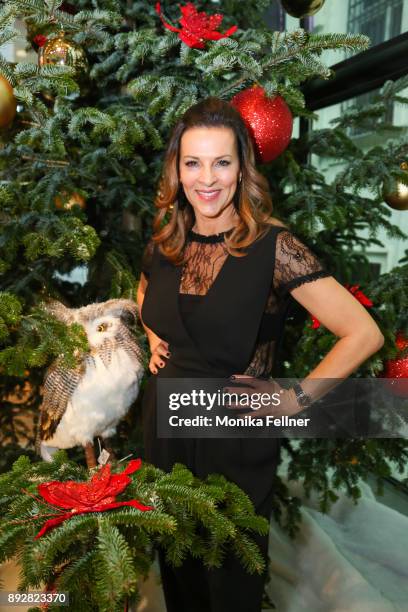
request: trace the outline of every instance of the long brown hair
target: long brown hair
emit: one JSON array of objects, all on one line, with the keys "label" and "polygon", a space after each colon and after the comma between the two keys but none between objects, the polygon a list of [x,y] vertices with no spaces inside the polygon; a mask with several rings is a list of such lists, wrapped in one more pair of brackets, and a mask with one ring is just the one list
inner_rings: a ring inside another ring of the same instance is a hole
[{"label": "long brown hair", "polygon": [[238,224],[229,235],[225,237],[225,244],[229,253],[235,256],[242,256],[247,254],[241,250],[251,245],[267,231],[270,225],[285,225],[271,216],[272,204],[268,183],[265,177],[256,170],[254,150],[249,133],[239,112],[227,102],[215,97],[209,97],[190,107],[174,127],[166,150],[163,170],[155,203],[157,210],[153,222],[153,241],[159,246],[159,250],[171,261],[177,265],[183,262],[183,249],[188,231],[192,228],[195,219],[193,209],[186,197],[179,179],[179,157],[181,137],[186,130],[195,127],[226,127],[232,129],[236,137],[242,178],[238,184],[234,197],[234,204],[240,220]]}]

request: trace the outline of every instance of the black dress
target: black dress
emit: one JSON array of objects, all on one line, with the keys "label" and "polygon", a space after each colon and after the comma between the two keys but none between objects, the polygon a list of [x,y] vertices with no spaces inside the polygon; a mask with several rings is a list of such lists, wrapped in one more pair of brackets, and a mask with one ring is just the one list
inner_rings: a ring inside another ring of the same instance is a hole
[{"label": "black dress", "polygon": [[[274,375],[275,359],[283,331],[290,290],[303,284],[329,275],[314,254],[289,230],[281,226],[271,226],[267,233],[248,248],[244,257],[228,255],[224,240],[225,233],[207,236],[190,231],[186,243],[187,263],[182,266],[174,266],[151,243],[147,246],[142,269],[148,280],[142,311],[143,322],[162,339],[168,342],[171,355],[165,366],[149,378],[143,398],[145,459],[168,472],[176,462],[184,463],[200,479],[213,472],[220,473],[237,484],[250,496],[258,513],[269,518],[272,508],[274,475],[279,461],[280,439],[212,439],[158,439],[156,435],[156,382],[158,377],[197,378],[204,377],[223,378],[238,373],[259,376]],[[260,612],[263,589],[264,576],[248,574],[232,553],[219,569],[206,570],[199,561],[191,558],[176,570],[168,566],[160,554],[160,566],[168,612]],[[257,542],[266,559],[267,551],[267,537],[256,537]]]}]

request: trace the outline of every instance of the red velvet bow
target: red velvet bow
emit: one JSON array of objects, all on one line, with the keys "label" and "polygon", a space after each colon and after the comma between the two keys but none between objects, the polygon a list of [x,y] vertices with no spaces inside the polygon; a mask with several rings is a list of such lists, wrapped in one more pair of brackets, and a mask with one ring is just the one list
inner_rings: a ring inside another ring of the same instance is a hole
[{"label": "red velvet bow", "polygon": [[[353,285],[345,284],[345,288],[363,305],[369,307],[373,306],[373,302],[359,289],[360,285]],[[319,320],[311,314],[312,322],[311,328],[315,329],[319,328],[321,324]]]},{"label": "red velvet bow", "polygon": [[178,20],[182,28],[177,28],[164,21],[161,10],[160,2],[157,3],[155,8],[163,24],[168,30],[178,33],[181,40],[190,47],[195,48],[205,48],[204,40],[218,40],[232,35],[237,29],[236,25],[231,27],[223,34],[217,31],[223,19],[223,15],[220,14],[208,15],[204,12],[199,12],[192,2],[183,6],[179,5],[183,17]]},{"label": "red velvet bow", "polygon": [[65,481],[66,482],[54,481],[38,484],[38,493],[51,505],[71,510],[67,513],[63,513],[52,519],[47,520],[34,539],[38,539],[48,531],[59,524],[77,514],[92,512],[100,512],[123,506],[132,506],[142,511],[153,510],[154,507],[145,505],[135,499],[128,501],[119,502],[115,501],[116,496],[121,493],[131,482],[130,474],[141,468],[141,459],[132,460],[121,474],[110,474],[110,464],[106,464],[96,472],[88,482]]}]

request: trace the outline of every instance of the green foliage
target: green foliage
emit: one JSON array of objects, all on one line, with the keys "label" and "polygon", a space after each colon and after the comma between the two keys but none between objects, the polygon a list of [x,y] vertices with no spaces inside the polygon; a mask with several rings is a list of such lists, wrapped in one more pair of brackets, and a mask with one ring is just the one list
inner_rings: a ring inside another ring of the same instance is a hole
[{"label": "green foliage", "polygon": [[11,376],[23,376],[26,368],[43,366],[58,357],[68,369],[74,367],[78,364],[78,356],[89,349],[85,332],[82,326],[76,323],[67,326],[47,313],[41,307],[33,308],[30,314],[20,318],[18,333],[13,334],[14,343],[0,351],[0,366],[6,369]]},{"label": "green foliage", "polygon": [[98,513],[79,514],[67,520],[37,540],[32,539],[47,518],[46,514],[55,510],[37,495],[37,486],[40,482],[73,480],[81,482],[88,478],[87,472],[72,461],[68,461],[65,451],[58,451],[52,463],[38,462],[33,464],[24,454],[14,463],[12,470],[0,475],[0,563],[17,554],[21,560],[22,572],[20,587],[24,589],[37,588],[43,583],[70,592],[70,607],[76,610],[93,610],[96,602],[100,611],[122,610],[126,597],[137,598],[140,579],[146,576],[153,560],[154,549],[159,546],[165,551],[169,562],[179,565],[189,553],[202,559],[208,567],[218,566],[226,550],[231,549],[238,555],[248,572],[263,572],[265,562],[251,537],[252,533],[267,534],[268,524],[265,518],[255,515],[253,505],[244,492],[221,476],[212,475],[205,482],[198,479],[182,465],[176,464],[170,475],[147,463],[132,476],[132,481],[121,496],[121,500],[136,498],[146,504],[152,504],[155,510],[145,512],[129,507]]},{"label": "green foliage", "polygon": [[339,490],[344,491],[350,498],[357,502],[361,494],[359,483],[375,474],[377,482],[377,494],[383,494],[383,479],[391,475],[390,461],[394,464],[400,473],[404,472],[408,456],[408,451],[405,439],[358,439],[302,439],[290,444],[285,445],[291,457],[288,472],[289,479],[295,481],[301,481],[306,495],[316,494],[321,512],[327,512],[338,497]]},{"label": "green foliage", "polygon": [[22,305],[18,299],[12,293],[0,292],[0,341],[4,341],[9,335],[9,326],[16,326],[20,321],[21,317]]}]

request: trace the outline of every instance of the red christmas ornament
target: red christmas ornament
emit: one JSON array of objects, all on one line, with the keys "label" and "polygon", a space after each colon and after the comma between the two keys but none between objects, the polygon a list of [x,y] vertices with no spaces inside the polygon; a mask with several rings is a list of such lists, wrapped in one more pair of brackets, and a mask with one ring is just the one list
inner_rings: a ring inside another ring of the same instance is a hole
[{"label": "red christmas ornament", "polygon": [[389,380],[383,380],[389,391],[398,397],[408,398],[408,356],[407,352],[408,346],[408,338],[401,332],[397,332],[396,337],[395,344],[400,353],[406,353],[405,356],[398,356],[385,362],[383,371],[380,375],[381,378]]},{"label": "red christmas ornament", "polygon": [[[344,284],[345,288],[364,306],[369,307],[373,307],[373,302],[359,289],[360,285],[354,285]],[[311,314],[312,324],[310,328],[315,329],[319,328],[321,324],[319,320]]]},{"label": "red christmas ornament", "polygon": [[161,10],[160,2],[157,2],[155,9],[159,16],[165,28],[173,32],[177,32],[181,40],[187,45],[193,48],[205,48],[205,40],[217,40],[231,36],[237,29],[236,25],[231,27],[223,34],[217,31],[223,19],[223,14],[208,15],[204,12],[199,12],[192,2],[183,6],[179,5],[183,17],[178,20],[182,28],[177,28],[164,21]]},{"label": "red christmas ornament", "polygon": [[124,491],[131,482],[130,474],[141,468],[141,459],[131,460],[123,472],[119,474],[110,474],[110,464],[106,464],[97,471],[88,482],[64,481],[66,482],[54,481],[38,484],[38,493],[55,509],[62,508],[70,512],[61,511],[53,512],[54,518],[47,520],[34,539],[38,539],[48,531],[68,519],[77,514],[92,512],[100,512],[123,506],[131,506],[143,511],[153,510],[153,506],[147,506],[135,499],[121,502],[116,502],[116,496]]},{"label": "red christmas ornament", "polygon": [[254,141],[258,161],[265,163],[270,162],[281,154],[287,147],[291,138],[293,126],[293,117],[284,99],[278,95],[272,98],[267,98],[263,88],[256,85],[239,93],[232,98],[231,103],[241,114]]}]

